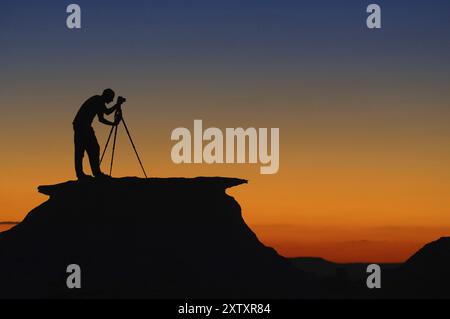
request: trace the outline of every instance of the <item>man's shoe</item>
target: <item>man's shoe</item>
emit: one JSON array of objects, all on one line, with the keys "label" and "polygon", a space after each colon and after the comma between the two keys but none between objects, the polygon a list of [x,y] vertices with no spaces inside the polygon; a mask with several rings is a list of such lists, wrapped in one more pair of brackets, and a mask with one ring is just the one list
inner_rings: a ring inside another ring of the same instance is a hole
[{"label": "man's shoe", "polygon": [[104,179],[108,179],[112,177],[101,172],[96,174],[95,173],[95,178]]},{"label": "man's shoe", "polygon": [[83,173],[81,174],[77,174],[78,181],[79,180],[85,180],[90,178],[92,176],[87,175]]}]

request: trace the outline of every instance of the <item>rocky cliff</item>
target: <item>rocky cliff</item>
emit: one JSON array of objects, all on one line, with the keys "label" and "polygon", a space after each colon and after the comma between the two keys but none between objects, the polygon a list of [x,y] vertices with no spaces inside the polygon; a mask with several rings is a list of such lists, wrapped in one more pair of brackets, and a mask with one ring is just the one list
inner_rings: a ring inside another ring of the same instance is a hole
[{"label": "rocky cliff", "polygon": [[[101,180],[71,181],[56,185],[39,187],[40,192],[49,195],[50,199],[30,212],[22,222],[0,236],[0,297],[61,298],[159,298],[269,297],[273,298],[315,296],[318,286],[312,278],[293,267],[289,261],[261,243],[242,218],[240,206],[232,197],[226,194],[226,189],[243,184],[245,179],[218,178],[192,178],[147,179],[129,178]],[[68,289],[66,285],[66,266],[74,263],[81,267],[81,289]]]}]

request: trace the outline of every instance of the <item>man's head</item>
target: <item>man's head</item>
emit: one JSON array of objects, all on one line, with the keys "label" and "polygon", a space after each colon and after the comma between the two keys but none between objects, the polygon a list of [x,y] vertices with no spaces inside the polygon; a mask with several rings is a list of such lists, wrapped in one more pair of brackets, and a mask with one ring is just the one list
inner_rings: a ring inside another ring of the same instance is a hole
[{"label": "man's head", "polygon": [[115,94],[113,90],[108,88],[103,91],[102,96],[107,104],[113,101]]}]

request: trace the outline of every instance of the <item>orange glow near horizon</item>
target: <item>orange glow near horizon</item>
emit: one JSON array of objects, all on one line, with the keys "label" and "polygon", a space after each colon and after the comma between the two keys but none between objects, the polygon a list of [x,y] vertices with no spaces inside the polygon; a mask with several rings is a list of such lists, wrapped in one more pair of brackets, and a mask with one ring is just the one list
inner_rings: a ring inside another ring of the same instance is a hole
[{"label": "orange glow near horizon", "polygon": [[[450,158],[448,124],[443,114],[427,115],[427,109],[411,101],[408,122],[402,112],[387,111],[390,99],[377,101],[386,108],[378,113],[364,114],[345,113],[346,100],[334,101],[338,111],[322,114],[317,101],[305,100],[314,106],[300,118],[285,118],[290,110],[295,108],[298,99],[285,97],[285,111],[275,114],[270,112],[275,106],[261,98],[251,102],[261,108],[257,117],[252,112],[240,114],[238,120],[227,107],[231,102],[205,98],[200,106],[193,102],[185,106],[190,112],[174,112],[169,116],[150,108],[134,109],[135,105],[158,105],[158,109],[171,113],[171,105],[182,103],[179,97],[155,96],[150,98],[134,92],[135,96],[127,102],[125,114],[127,122],[149,175],[159,177],[229,176],[249,179],[249,184],[227,190],[241,205],[244,219],[265,245],[274,247],[281,254],[288,256],[320,256],[332,261],[351,262],[366,261],[389,262],[404,261],[425,243],[450,234]],[[70,124],[78,106],[86,96],[81,95],[65,99],[64,104],[71,106],[59,109],[57,101],[50,105],[52,112],[43,110],[25,123],[21,122],[21,114],[6,114],[8,122],[1,126],[0,136],[3,147],[9,154],[3,158],[0,185],[0,221],[21,221],[30,210],[48,198],[37,192],[37,185],[59,183],[73,178],[73,132]],[[170,158],[171,147],[170,134],[173,129],[181,126],[193,129],[193,119],[203,119],[204,127],[280,127],[280,171],[274,175],[259,175],[259,165],[238,164],[232,165],[174,165]],[[113,176],[131,176],[140,174],[140,167],[123,129],[119,133]],[[95,127],[100,144],[104,145],[109,128],[96,123]],[[233,101],[234,112],[248,107],[248,99]],[[19,109],[33,102],[26,97],[21,97],[22,104],[11,101]],[[40,95],[39,100],[51,99]],[[86,160],[85,169],[90,172]]]}]

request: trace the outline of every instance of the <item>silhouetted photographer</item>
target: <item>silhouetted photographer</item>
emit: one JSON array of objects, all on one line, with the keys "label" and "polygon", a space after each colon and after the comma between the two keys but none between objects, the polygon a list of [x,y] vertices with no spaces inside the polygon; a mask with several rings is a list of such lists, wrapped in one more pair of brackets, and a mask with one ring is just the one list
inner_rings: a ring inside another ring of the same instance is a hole
[{"label": "silhouetted photographer", "polygon": [[[102,94],[93,96],[83,103],[76,116],[73,122],[75,150],[75,169],[78,180],[88,177],[83,171],[83,162],[84,152],[86,151],[88,155],[92,173],[96,177],[108,177],[104,174],[100,171],[100,148],[92,126],[93,121],[96,115],[101,123],[112,126],[117,126],[121,120],[121,105],[127,100],[119,95],[115,105],[109,108],[105,105],[113,101],[115,94],[113,90],[109,89],[105,89]],[[104,116],[112,113],[116,111],[114,122],[107,120]]]}]

